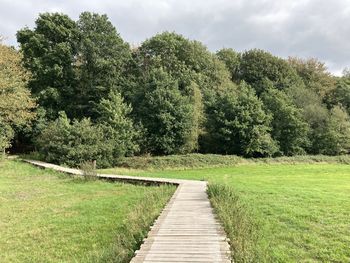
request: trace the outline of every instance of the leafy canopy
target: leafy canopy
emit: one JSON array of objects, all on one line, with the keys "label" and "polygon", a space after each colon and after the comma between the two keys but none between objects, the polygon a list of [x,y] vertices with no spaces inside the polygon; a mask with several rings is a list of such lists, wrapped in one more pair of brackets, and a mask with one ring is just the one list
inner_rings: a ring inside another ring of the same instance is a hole
[{"label": "leafy canopy", "polygon": [[263,108],[263,103],[256,95],[254,90],[247,83],[243,82],[236,89],[232,89],[225,93],[219,94],[214,104],[210,107],[209,112],[208,132],[212,143],[211,147],[218,153],[243,155],[248,157],[257,156],[265,156],[273,155],[277,150],[277,146],[270,136],[270,131],[271,115],[266,113]]},{"label": "leafy canopy", "polygon": [[288,62],[281,58],[275,56],[263,50],[254,49],[244,52],[241,57],[240,70],[240,75],[241,79],[245,81],[253,87],[259,96],[263,92],[265,87],[264,83],[266,80],[271,81],[275,88],[282,90],[292,86],[298,85],[302,83],[302,81],[298,75],[294,68],[289,65]]},{"label": "leafy canopy", "polygon": [[36,106],[35,102],[31,97],[30,91],[27,89],[27,85],[30,75],[22,66],[21,62],[22,58],[21,54],[14,49],[0,43],[0,150],[2,151],[11,146],[11,141],[14,135],[13,128],[17,128],[23,126],[34,119],[35,117],[33,110]]}]

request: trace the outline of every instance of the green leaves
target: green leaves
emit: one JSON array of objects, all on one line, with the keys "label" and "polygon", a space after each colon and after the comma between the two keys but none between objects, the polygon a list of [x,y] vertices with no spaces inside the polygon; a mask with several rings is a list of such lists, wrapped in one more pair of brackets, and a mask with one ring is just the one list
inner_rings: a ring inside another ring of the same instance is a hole
[{"label": "green leaves", "polygon": [[96,125],[89,118],[84,118],[78,122],[78,120],[70,121],[64,112],[60,112],[58,118],[43,129],[36,142],[39,147],[39,150],[48,162],[63,163],[76,167],[87,161],[97,160],[98,167],[104,167],[111,166],[116,163],[119,159],[127,155],[131,155],[138,150],[138,146],[136,142],[139,135],[138,131],[136,131],[132,121],[128,116],[131,111],[131,107],[124,102],[120,94],[111,91],[107,99],[102,99],[98,106],[98,116]]},{"label": "green leaves", "polygon": [[264,90],[264,81],[271,81],[276,88],[282,90],[292,86],[302,83],[301,78],[297,74],[297,73],[286,61],[271,54],[265,51],[254,49],[245,52],[242,54],[240,66],[240,75],[241,79],[245,81],[253,87],[259,96]]},{"label": "green leaves", "polygon": [[59,111],[65,110],[69,116],[80,118],[84,116],[94,117],[94,108],[111,90],[115,90],[123,84],[123,76],[125,64],[131,59],[129,47],[120,37],[106,15],[101,15],[85,12],[80,15],[79,21],[75,22],[66,15],[55,13],[45,13],[40,15],[36,22],[36,26],[33,31],[27,28],[18,31],[17,38],[24,56],[24,66],[33,73],[33,77],[29,83],[29,87],[37,98],[40,105],[44,105],[51,120],[55,119]]},{"label": "green leaves", "polygon": [[195,103],[191,101],[191,97],[182,94],[178,86],[178,82],[161,69],[154,69],[151,73],[149,78],[146,83],[138,114],[146,131],[146,143],[144,151],[159,154],[165,154],[189,152],[195,147],[198,135],[193,130],[198,130],[198,111],[195,111]]},{"label": "green leaves", "polygon": [[122,157],[126,155],[131,155],[139,150],[139,145],[137,144],[137,140],[140,136],[139,132],[134,125],[133,122],[129,116],[132,110],[131,106],[126,104],[120,94],[115,92],[110,92],[110,93],[107,99],[102,99],[97,108],[98,113],[99,117],[98,116],[97,122],[101,124],[104,128],[105,132],[111,139],[111,143],[113,143],[114,151],[114,157],[117,159]]},{"label": "green leaves", "polygon": [[237,88],[218,95],[217,99],[209,109],[207,129],[208,129],[208,140],[212,142],[209,147],[218,153],[233,154],[248,156],[268,156],[274,154],[277,150],[276,144],[269,135],[270,129],[271,115],[266,114],[263,108],[263,103],[255,94],[254,90],[247,84],[243,82]]},{"label": "green leaves", "polygon": [[336,106],[330,110],[329,114],[325,120],[322,127],[317,127],[313,135],[314,137],[313,150],[314,152],[329,155],[334,155],[345,154],[350,151],[350,120],[349,116],[345,110],[340,106]]},{"label": "green leaves", "polygon": [[[32,138],[40,133],[48,119],[54,121],[62,110],[74,121],[68,125],[69,134],[80,148],[91,147],[89,139],[78,144],[79,135],[89,137],[81,128],[96,132],[98,138],[90,137],[107,149],[106,162],[135,153],[167,154],[188,153],[195,151],[214,153],[236,154],[249,156],[291,155],[309,153],[320,153],[335,154],[348,152],[348,118],[344,109],[349,113],[350,93],[348,79],[343,77],[336,82],[335,77],[328,73],[323,63],[315,59],[304,60],[296,58],[282,59],[262,50],[254,49],[239,53],[227,47],[213,54],[200,42],[191,40],[173,32],[160,33],[143,42],[140,47],[131,49],[123,40],[106,15],[84,12],[76,22],[64,14],[46,13],[40,15],[33,30],[26,28],[19,31],[17,36],[23,55],[23,63],[33,76],[29,80],[27,73],[17,71],[11,75],[6,67],[0,67],[0,85],[9,75],[12,83],[6,93],[0,93],[0,115],[4,120],[15,119],[20,123],[26,123],[32,116],[28,110],[34,107],[33,101],[28,99],[29,93],[18,88],[27,84],[40,105],[40,114],[31,131]],[[51,132],[60,139],[58,126],[67,123],[61,115],[41,136]],[[59,149],[51,148],[51,152],[64,152],[71,142],[62,138],[57,141],[63,148]],[[91,148],[91,154],[66,155],[78,160],[101,154]],[[79,134],[70,129],[75,124]],[[23,109],[13,105],[24,105]],[[18,104],[16,98],[23,103]]]},{"label": "green leaves", "polygon": [[306,149],[309,145],[308,135],[309,131],[309,125],[304,120],[301,112],[293,103],[291,99],[283,92],[273,88],[272,86],[266,88],[261,97],[264,103],[264,107],[267,112],[271,113],[273,117],[271,122],[272,128],[271,134],[273,139],[277,141],[282,155],[289,155],[304,154]]},{"label": "green leaves", "polygon": [[235,82],[239,80],[240,57],[240,54],[230,48],[224,48],[220,50],[216,53],[216,54],[219,59],[224,62],[231,74],[231,80]]},{"label": "green leaves", "polygon": [[77,92],[80,96],[77,98],[82,110],[78,115],[96,117],[93,110],[101,99],[105,98],[111,91],[120,91],[124,81],[126,63],[131,59],[131,55],[128,44],[124,42],[117,32],[115,28],[108,19],[107,15],[101,15],[85,12],[81,14],[77,23],[79,31],[80,37],[77,56],[78,76],[79,83],[77,87]]},{"label": "green leaves", "polygon": [[[74,93],[73,89],[76,79],[76,74],[74,68],[78,36],[78,30],[75,22],[66,15],[55,13],[45,13],[40,15],[36,22],[36,26],[34,30],[26,28],[18,31],[17,35],[17,39],[20,45],[23,56],[24,66],[34,75],[29,82],[29,87],[34,96],[38,98],[38,103],[46,107],[49,119],[55,119],[59,111],[68,107],[72,102]],[[52,89],[48,93],[46,89]]]},{"label": "green leaves", "polygon": [[92,124],[90,120],[85,118],[80,121],[75,120],[72,122],[67,118],[66,114],[61,112],[59,118],[49,124],[41,133],[36,142],[39,147],[39,151],[44,157],[46,161],[56,163],[64,164],[75,167],[79,167],[80,164],[87,161],[97,160],[97,165],[100,167],[104,167],[112,165],[115,161],[113,154],[113,146],[105,137],[103,128]]}]

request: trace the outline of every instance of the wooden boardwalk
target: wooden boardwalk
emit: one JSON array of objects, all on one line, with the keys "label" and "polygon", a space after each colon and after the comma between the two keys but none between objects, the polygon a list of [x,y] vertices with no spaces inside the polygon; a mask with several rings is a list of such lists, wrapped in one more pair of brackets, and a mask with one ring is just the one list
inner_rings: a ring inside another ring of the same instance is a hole
[{"label": "wooden boardwalk", "polygon": [[[173,196],[151,228],[140,249],[136,251],[131,263],[138,263],[143,262],[147,263],[196,262],[231,262],[230,257],[230,248],[225,234],[221,226],[215,217],[206,192],[207,183],[202,181],[139,177],[101,174],[97,175],[102,179],[158,184],[165,183],[178,185],[177,189]],[[28,162],[39,167],[50,168],[62,172],[73,174],[82,174],[81,170],[67,168],[42,162],[26,160]]]}]

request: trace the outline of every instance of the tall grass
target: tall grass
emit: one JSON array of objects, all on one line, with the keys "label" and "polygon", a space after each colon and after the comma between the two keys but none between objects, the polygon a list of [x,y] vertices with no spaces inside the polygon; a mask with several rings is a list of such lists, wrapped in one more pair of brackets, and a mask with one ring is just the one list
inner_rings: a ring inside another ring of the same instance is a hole
[{"label": "tall grass", "polygon": [[163,185],[159,187],[163,190],[156,192],[151,192],[146,195],[142,203],[140,203],[134,207],[133,211],[127,215],[127,220],[123,221],[121,225],[118,226],[117,232],[122,234],[117,235],[114,244],[105,250],[105,254],[99,256],[98,260],[95,258],[91,259],[91,262],[107,262],[126,263],[130,261],[134,255],[134,251],[139,248],[150,229],[150,227],[160,213],[159,208],[163,206],[170,198],[176,187],[174,186]]},{"label": "tall grass", "polygon": [[97,173],[95,165],[92,161],[86,161],[82,163],[81,162],[80,169],[81,169],[83,173],[84,179],[88,181],[92,180],[96,180],[97,178]]},{"label": "tall grass", "polygon": [[118,167],[137,169],[155,170],[169,170],[173,169],[180,170],[198,168],[221,167],[233,166],[250,163],[266,163],[270,164],[277,163],[286,164],[309,163],[333,163],[350,164],[350,155],[331,156],[319,155],[306,155],[285,157],[263,158],[250,158],[248,159],[233,155],[203,154],[188,154],[184,155],[154,156],[147,155],[147,156],[128,157],[123,159],[119,162]]},{"label": "tall grass", "polygon": [[267,253],[268,244],[264,242],[262,236],[264,232],[264,228],[262,222],[257,221],[252,210],[242,201],[232,188],[226,185],[217,183],[210,183],[208,187],[208,194],[211,202],[220,220],[223,224],[225,230],[230,241],[231,253],[233,261],[237,263],[244,262],[272,262]]},{"label": "tall grass", "polygon": [[[169,170],[173,169],[180,170],[199,168],[221,167],[234,166],[241,164],[254,163],[263,163],[272,164],[277,163],[286,164],[309,163],[331,163],[350,164],[350,155],[329,156],[323,155],[311,155],[287,156],[268,158],[249,158],[249,159],[234,155],[204,154],[193,153],[193,154],[158,156],[145,155],[143,156],[127,157],[120,160],[117,166],[120,167],[136,169],[155,170]],[[43,160],[43,158],[38,152],[30,152],[32,153],[20,155],[24,159]]]},{"label": "tall grass", "polygon": [[326,156],[328,155],[299,155],[297,156],[286,156],[270,158],[266,158],[246,159],[250,162],[257,163],[265,163],[272,164],[276,163],[287,164],[297,164],[304,163],[308,164],[319,163],[333,163],[346,164],[350,164],[350,155]]},{"label": "tall grass", "polygon": [[242,162],[243,158],[233,155],[227,155],[205,154],[187,154],[183,155],[154,156],[146,155],[147,156],[128,157],[121,160],[118,166],[127,168],[140,169],[173,169],[171,168],[180,169],[196,168],[207,167],[215,167],[233,165],[237,164]]}]

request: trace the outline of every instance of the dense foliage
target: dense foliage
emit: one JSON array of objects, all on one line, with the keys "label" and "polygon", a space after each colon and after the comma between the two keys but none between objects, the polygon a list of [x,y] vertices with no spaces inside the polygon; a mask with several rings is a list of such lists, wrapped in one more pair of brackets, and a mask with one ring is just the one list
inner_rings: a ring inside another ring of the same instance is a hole
[{"label": "dense foliage", "polygon": [[30,92],[27,88],[27,83],[30,76],[28,73],[23,67],[21,63],[22,56],[14,49],[6,46],[0,43],[0,151],[0,155],[7,148],[11,146],[11,141],[14,135],[14,130],[24,126],[35,117],[35,113],[32,110],[36,107],[34,100],[30,97]]},{"label": "dense foliage", "polygon": [[280,154],[285,155],[305,154],[304,148],[308,145],[308,136],[309,126],[303,119],[300,110],[293,104],[291,99],[282,91],[274,89],[272,85],[262,94],[262,98],[266,112],[272,113],[272,119],[271,124],[272,128],[271,135],[274,140],[278,143]]},{"label": "dense foliage", "polygon": [[96,160],[100,165],[105,166],[103,162],[108,162],[110,165],[113,151],[112,145],[109,144],[108,138],[105,138],[103,129],[99,126],[93,126],[90,120],[85,118],[80,121],[76,120],[72,123],[62,111],[56,120],[48,124],[48,125],[42,132],[36,141],[40,151],[43,154],[46,161],[76,166],[85,161],[90,160]]},{"label": "dense foliage", "polygon": [[271,115],[266,113],[263,109],[263,103],[256,95],[254,90],[243,81],[236,89],[229,90],[225,93],[218,95],[217,99],[209,109],[207,131],[211,141],[208,150],[213,149],[219,153],[243,155],[244,156],[258,156],[273,155],[277,150],[276,143],[271,139],[270,132]]},{"label": "dense foliage", "polygon": [[[62,13],[46,13],[39,16],[33,29],[26,28],[19,30],[17,36],[24,66],[32,75],[31,79],[24,78],[23,87],[27,87],[37,101],[36,117],[29,127],[16,129],[18,139],[44,154],[49,161],[78,165],[81,161],[97,159],[101,166],[112,165],[119,157],[145,153],[161,155],[196,152],[232,154],[254,157],[279,156],[303,154],[341,154],[350,152],[350,78],[348,73],[341,77],[336,77],[329,73],[324,64],[316,59],[305,60],[297,58],[282,59],[262,50],[254,49],[240,53],[230,48],[225,48],[215,53],[210,52],[201,42],[187,39],[173,32],[160,33],[146,40],[138,47],[131,48],[120,36],[106,15],[83,12],[76,22]],[[13,135],[2,109],[0,121],[1,147],[9,147],[8,141]],[[25,109],[31,109],[34,105],[31,99],[20,97],[22,101],[29,103]]]}]

